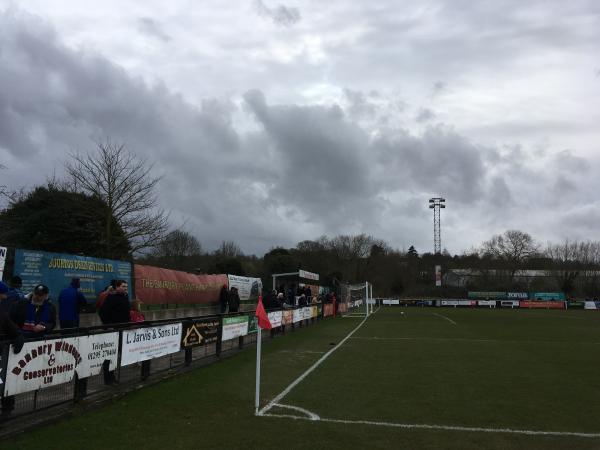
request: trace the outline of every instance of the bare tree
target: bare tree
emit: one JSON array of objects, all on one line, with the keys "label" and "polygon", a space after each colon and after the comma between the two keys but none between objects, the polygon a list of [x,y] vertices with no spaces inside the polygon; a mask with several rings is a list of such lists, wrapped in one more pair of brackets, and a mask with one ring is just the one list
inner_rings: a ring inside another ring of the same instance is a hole
[{"label": "bare tree", "polygon": [[557,244],[549,244],[545,252],[546,256],[553,260],[554,264],[557,266],[557,270],[553,271],[563,291],[568,294],[572,293],[576,288],[575,283],[576,279],[583,278],[583,283],[586,291],[593,292],[597,289],[598,283],[598,272],[597,268],[600,263],[600,242],[594,241],[569,241],[567,238],[563,243]]},{"label": "bare tree", "polygon": [[483,255],[506,261],[509,268],[510,280],[513,281],[516,272],[526,260],[538,254],[539,250],[539,246],[529,234],[518,230],[507,230],[504,234],[493,236],[490,240],[483,243],[480,252]]},{"label": "bare tree", "polygon": [[220,248],[215,252],[218,255],[224,257],[230,257],[234,258],[242,255],[242,252],[239,246],[233,241],[222,241]]},{"label": "bare tree", "polygon": [[123,229],[134,253],[139,253],[154,246],[159,241],[163,239],[168,229],[168,215],[161,209],[157,208],[156,188],[161,178],[151,175],[153,165],[125,149],[125,144],[116,144],[108,140],[98,143],[96,151],[86,154],[71,154],[72,161],[65,164],[73,189],[97,196],[107,203],[107,227],[106,234],[109,247],[112,236],[110,217],[114,217]]},{"label": "bare tree", "polygon": [[194,256],[202,255],[202,248],[200,243],[196,237],[185,231],[177,229],[168,234],[156,245],[155,249],[152,253],[152,256],[160,258],[172,258]]}]

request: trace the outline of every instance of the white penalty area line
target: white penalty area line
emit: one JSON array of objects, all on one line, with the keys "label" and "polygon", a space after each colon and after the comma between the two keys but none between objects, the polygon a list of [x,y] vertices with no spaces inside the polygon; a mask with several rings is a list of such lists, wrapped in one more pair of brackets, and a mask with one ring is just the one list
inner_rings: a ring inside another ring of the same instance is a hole
[{"label": "white penalty area line", "polygon": [[295,387],[301,382],[321,364],[334,352],[338,349],[365,323],[368,318],[368,316],[363,319],[359,325],[355,328],[340,342],[325,354],[308,369],[302,374],[285,389],[273,399],[264,407],[257,412],[255,415],[262,416],[277,404]]},{"label": "white penalty area line", "polygon": [[496,433],[513,434],[535,436],[577,437],[586,438],[600,438],[600,433],[569,432],[563,431],[522,430],[517,429],[503,428],[468,427],[444,425],[418,424],[412,424],[357,420],[330,419],[321,417],[317,419],[308,417],[280,414],[263,413],[261,416],[279,418],[290,418],[298,420],[304,420],[343,424],[380,426],[385,427],[407,429],[421,429],[439,431],[473,432],[478,433]]},{"label": "white penalty area line", "polygon": [[448,317],[444,315],[436,313],[432,313],[433,315],[444,319],[450,322],[455,325],[459,325],[457,323]]}]

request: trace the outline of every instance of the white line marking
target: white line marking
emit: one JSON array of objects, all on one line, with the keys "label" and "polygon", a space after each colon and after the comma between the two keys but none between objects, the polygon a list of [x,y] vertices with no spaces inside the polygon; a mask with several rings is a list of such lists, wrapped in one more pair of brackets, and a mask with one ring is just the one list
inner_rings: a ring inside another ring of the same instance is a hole
[{"label": "white line marking", "polygon": [[442,318],[450,322],[455,325],[459,325],[456,322],[446,316],[445,316],[441,314],[435,313],[431,313],[434,315]]},{"label": "white line marking", "polygon": [[[295,410],[300,412],[306,415],[311,420],[320,420],[320,418],[317,414],[313,413],[310,411],[296,406],[290,405],[286,405],[277,403],[277,404],[272,405],[275,407],[284,408]],[[297,417],[301,417],[299,416],[294,416]]]},{"label": "white line marking", "polygon": [[[393,341],[431,341],[450,342],[454,341],[463,342],[499,343],[506,344],[549,344],[554,345],[558,344],[573,345],[573,342],[569,341],[555,341],[541,340],[537,341],[527,340],[513,340],[491,339],[452,338],[414,337],[380,337],[375,336],[371,337],[351,337],[350,340],[370,340]],[[576,345],[600,345],[600,342],[590,342],[578,341]]]},{"label": "white line marking", "polygon": [[324,361],[335,351],[343,345],[366,321],[368,317],[365,317],[357,327],[348,334],[345,338],[313,364],[312,366],[301,375],[264,407],[258,411],[257,415],[263,415],[282,399],[296,386],[301,382]]},{"label": "white line marking", "polygon": [[[418,424],[395,423],[374,421],[320,418],[318,421],[331,423],[350,424],[356,424],[380,426],[408,429],[426,429],[431,430],[454,431],[479,432],[488,433],[503,433],[542,436],[558,436],[563,437],[568,436],[588,438],[600,438],[600,433],[569,432],[563,431],[522,430],[517,429],[503,428],[468,427],[444,425]],[[291,418],[299,420],[315,420],[304,417],[288,415],[281,415],[264,413],[262,415],[266,417],[283,418]]]}]

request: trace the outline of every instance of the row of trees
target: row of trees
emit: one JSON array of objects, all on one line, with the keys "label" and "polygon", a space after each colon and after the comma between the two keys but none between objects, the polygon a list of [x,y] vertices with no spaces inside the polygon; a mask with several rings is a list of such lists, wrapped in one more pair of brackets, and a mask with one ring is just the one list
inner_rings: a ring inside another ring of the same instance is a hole
[{"label": "row of trees", "polygon": [[[515,229],[492,237],[472,250],[461,255],[420,253],[412,246],[406,251],[392,249],[385,241],[364,234],[334,236],[302,241],[292,248],[273,248],[262,257],[244,255],[235,242],[224,241],[217,251],[205,253],[198,239],[183,229],[169,230],[169,215],[157,206],[156,190],[161,179],[152,174],[152,164],[135,156],[122,145],[108,141],[98,142],[96,151],[88,154],[73,153],[65,166],[67,177],[63,180],[52,180],[27,192],[9,192],[5,186],[0,186],[0,195],[9,199],[9,204],[0,214],[0,242],[8,246],[120,259],[134,259],[138,262],[185,271],[209,273],[225,273],[263,277],[265,286],[270,286],[270,275],[274,273],[291,272],[301,268],[321,274],[323,284],[333,286],[344,281],[353,282],[369,280],[377,287],[376,295],[464,295],[465,289],[488,290],[527,290],[542,280],[525,282],[519,271],[526,269],[542,269],[550,274],[540,288],[559,290],[576,295],[598,295],[600,281],[596,272],[600,263],[600,243],[572,241],[549,245],[544,248],[527,233]],[[435,267],[439,263],[446,274],[453,269],[466,269],[473,274],[465,286],[436,288],[433,284]]]}]

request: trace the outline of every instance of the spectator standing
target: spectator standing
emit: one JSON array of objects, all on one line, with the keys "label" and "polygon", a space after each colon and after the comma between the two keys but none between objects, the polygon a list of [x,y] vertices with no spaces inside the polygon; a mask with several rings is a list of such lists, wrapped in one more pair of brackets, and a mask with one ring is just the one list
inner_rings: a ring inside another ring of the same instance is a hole
[{"label": "spectator standing", "polygon": [[[100,308],[99,313],[102,323],[106,325],[125,323],[130,322],[130,304],[128,296],[128,285],[126,281],[122,280],[115,280],[115,287],[106,297]],[[105,384],[110,385],[119,384],[115,377],[114,370],[110,372],[110,361],[106,359],[103,363],[103,374]]]},{"label": "spectator standing", "polygon": [[54,329],[56,325],[56,310],[49,298],[49,290],[47,286],[40,284],[35,287],[33,292],[27,301],[20,301],[13,304],[10,310],[10,319],[26,334],[31,334],[43,336],[45,333]]},{"label": "spectator standing", "polygon": [[18,276],[13,276],[9,282],[8,292],[6,292],[6,296],[0,303],[0,307],[8,316],[12,304],[22,301],[26,301],[25,294],[21,291],[22,283],[22,279]]},{"label": "spectator standing", "polygon": [[103,324],[111,324],[128,323],[130,319],[130,304],[128,296],[128,283],[123,280],[117,280],[115,283],[115,287],[106,297],[100,308],[99,314]]},{"label": "spectator standing", "polygon": [[61,290],[58,298],[60,329],[71,328],[79,328],[79,317],[80,309],[88,304],[84,295],[80,291],[80,278],[73,278],[71,281],[69,286]]},{"label": "spectator standing", "polygon": [[116,280],[111,280],[111,284],[105,287],[103,291],[99,293],[96,302],[95,307],[98,314],[106,298],[114,289],[114,285]]},{"label": "spectator standing", "polygon": [[[9,337],[13,340],[13,352],[17,355],[21,350],[24,343],[24,339],[22,334],[16,324],[10,320],[8,313],[4,309],[0,309],[0,335],[5,335]],[[1,401],[2,415],[8,415],[14,408],[15,400],[14,396],[2,396]],[[6,302],[7,296],[10,290],[10,288],[2,282],[0,280],[0,303]]]},{"label": "spectator standing", "polygon": [[311,289],[309,285],[306,285],[304,292],[306,299],[307,303],[311,303],[312,301],[312,293]]},{"label": "spectator standing", "polygon": [[137,323],[143,322],[145,321],[145,317],[143,313],[141,311],[141,306],[142,302],[138,299],[134,299],[131,303],[130,316],[130,322]]},{"label": "spectator standing", "polygon": [[238,312],[240,304],[240,299],[237,288],[233,286],[230,290],[229,295],[229,313]]},{"label": "spectator standing", "polygon": [[229,293],[227,289],[227,285],[223,284],[219,294],[220,312],[222,314],[226,313],[229,300]]}]

